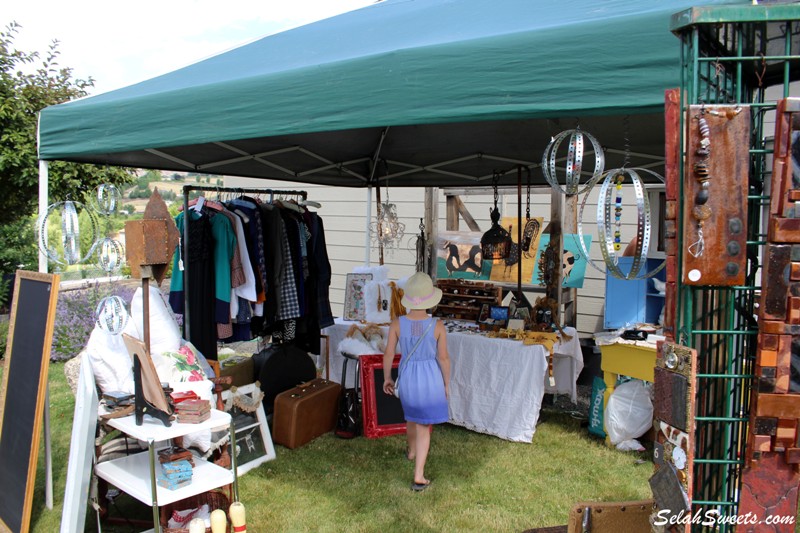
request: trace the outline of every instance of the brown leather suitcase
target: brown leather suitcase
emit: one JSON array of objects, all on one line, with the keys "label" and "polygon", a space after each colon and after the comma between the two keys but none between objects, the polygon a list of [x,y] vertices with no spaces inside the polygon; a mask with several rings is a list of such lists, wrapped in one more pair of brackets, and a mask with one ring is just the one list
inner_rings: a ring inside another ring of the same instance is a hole
[{"label": "brown leather suitcase", "polygon": [[336,424],[341,387],[338,383],[319,378],[310,381],[278,394],[275,399],[272,436],[275,443],[293,449],[301,446],[317,437],[334,429]]}]

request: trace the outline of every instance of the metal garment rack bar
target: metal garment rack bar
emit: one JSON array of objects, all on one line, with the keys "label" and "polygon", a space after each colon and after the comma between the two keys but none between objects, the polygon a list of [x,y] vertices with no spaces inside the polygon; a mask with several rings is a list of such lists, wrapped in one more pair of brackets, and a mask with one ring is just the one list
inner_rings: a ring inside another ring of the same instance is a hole
[{"label": "metal garment rack bar", "polygon": [[[189,219],[186,215],[189,209],[190,195],[191,191],[213,192],[231,194],[254,194],[258,195],[269,194],[269,203],[273,202],[275,196],[295,196],[306,200],[308,195],[307,191],[297,190],[286,190],[266,188],[250,188],[183,185],[183,203],[184,221],[180,246],[182,257],[187,259],[183,262],[184,313],[183,318],[183,336],[188,340],[190,336],[191,325],[190,314],[188,283],[188,273],[189,267],[188,254],[189,232],[188,234]],[[216,358],[216,352],[213,357]]]}]

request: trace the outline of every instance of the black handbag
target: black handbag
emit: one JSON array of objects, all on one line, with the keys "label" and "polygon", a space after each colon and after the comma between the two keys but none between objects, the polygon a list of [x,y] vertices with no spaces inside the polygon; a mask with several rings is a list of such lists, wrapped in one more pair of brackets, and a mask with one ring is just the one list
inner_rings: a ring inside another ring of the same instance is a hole
[{"label": "black handbag", "polygon": [[348,439],[355,438],[361,434],[362,426],[362,415],[357,393],[354,387],[347,389],[343,389],[340,397],[340,401],[336,427],[334,432],[337,437]]}]

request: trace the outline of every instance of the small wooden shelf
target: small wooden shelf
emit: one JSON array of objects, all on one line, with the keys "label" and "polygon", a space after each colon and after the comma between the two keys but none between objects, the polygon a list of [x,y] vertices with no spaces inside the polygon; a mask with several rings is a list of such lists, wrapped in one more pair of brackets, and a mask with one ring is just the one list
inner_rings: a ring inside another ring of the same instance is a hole
[{"label": "small wooden shelf", "polygon": [[502,288],[492,283],[482,282],[476,282],[459,279],[444,279],[437,281],[437,285],[443,291],[442,300],[433,312],[434,316],[464,320],[477,321],[483,304],[500,305],[502,297]]}]

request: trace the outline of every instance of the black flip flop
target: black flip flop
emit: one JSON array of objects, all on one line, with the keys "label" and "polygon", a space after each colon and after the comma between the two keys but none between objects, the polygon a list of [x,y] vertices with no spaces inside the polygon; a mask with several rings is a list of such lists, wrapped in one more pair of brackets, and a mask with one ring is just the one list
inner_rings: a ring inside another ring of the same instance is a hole
[{"label": "black flip flop", "polygon": [[423,491],[429,487],[432,481],[428,481],[428,483],[420,483],[412,482],[411,486],[411,490],[416,492],[420,492]]}]

